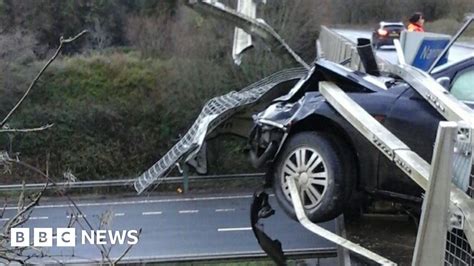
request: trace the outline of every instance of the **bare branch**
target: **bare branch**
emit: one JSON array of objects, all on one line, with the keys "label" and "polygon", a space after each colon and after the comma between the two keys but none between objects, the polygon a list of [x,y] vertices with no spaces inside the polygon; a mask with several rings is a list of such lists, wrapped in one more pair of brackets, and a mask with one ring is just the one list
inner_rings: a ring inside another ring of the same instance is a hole
[{"label": "bare branch", "polygon": [[19,132],[22,133],[29,132],[33,132],[42,131],[50,128],[53,127],[54,124],[48,124],[43,126],[35,128],[18,129],[10,128],[6,128],[0,129],[0,133],[15,133]]},{"label": "bare branch", "polygon": [[9,257],[0,253],[0,259],[3,259],[7,261],[8,263],[12,262],[16,262],[22,265],[24,265],[25,264],[23,260],[21,259],[20,259],[13,257]]},{"label": "bare branch", "polygon": [[76,36],[68,38],[69,39],[64,39],[61,35],[60,40],[60,44],[65,44],[73,42],[77,39],[81,37],[83,35],[89,32],[87,31],[89,30],[83,30],[83,31],[77,34]]},{"label": "bare branch", "polygon": [[[115,265],[122,260],[131,249],[134,246],[132,245],[128,245],[127,249],[123,252],[120,257],[116,259],[113,263],[113,265]],[[141,234],[142,230],[142,228],[140,228],[138,232],[138,236],[137,237],[139,238]]]},{"label": "bare branch", "polygon": [[24,94],[17,103],[0,123],[0,127],[4,128],[3,127],[8,121],[16,110],[18,109],[29,94],[32,88],[34,87],[41,76],[47,68],[56,58],[59,54],[62,49],[64,44],[67,44],[74,41],[79,38],[87,32],[86,29],[75,36],[71,38],[65,39],[62,37],[60,38],[60,42],[59,46],[54,54],[46,63],[40,71],[33,80]]},{"label": "bare branch", "polygon": [[0,213],[0,217],[4,217],[3,216],[5,213],[7,205],[7,202],[6,199]]},{"label": "bare branch", "polygon": [[[5,260],[8,262],[16,261],[22,264],[33,258],[44,257],[48,255],[42,250],[28,247],[38,254],[29,255],[25,256],[23,253],[27,248],[5,249],[8,245],[11,229],[27,222],[32,212],[34,207],[38,205],[40,200],[46,189],[51,183],[56,187],[56,183],[50,179],[48,175],[44,173],[39,169],[26,163],[22,162],[18,159],[12,159],[8,153],[0,151],[0,165],[8,169],[12,163],[18,164],[29,169],[45,178],[46,183],[42,190],[32,198],[26,196],[23,181],[23,189],[18,201],[18,211],[12,218],[7,221],[3,228],[4,233],[0,235],[0,260]],[[64,45],[73,42],[83,35],[88,31],[83,31],[75,36],[67,39],[61,37],[59,41],[59,45],[52,57],[48,60],[32,81],[23,95],[0,123],[0,133],[32,132],[45,130],[51,128],[54,124],[48,124],[41,127],[21,129],[13,129],[8,127],[7,123],[12,116],[20,107],[47,68],[57,57],[60,53]],[[58,188],[57,193],[67,198],[71,204],[71,209],[85,217],[82,212],[71,198]],[[88,220],[84,218],[85,222],[90,229],[94,229]],[[104,247],[97,246],[103,255],[106,252]],[[74,181],[75,177],[70,173],[68,180]],[[73,224],[73,219],[77,219],[77,215],[69,221],[69,225]],[[1,211],[2,217],[5,210],[5,205]]]},{"label": "bare branch", "polygon": [[24,190],[22,190],[22,196],[20,197],[19,204],[19,208],[17,214],[5,224],[4,229],[5,234],[9,234],[9,230],[14,227],[26,222],[27,219],[19,219],[22,217],[35,206],[39,203],[41,197],[45,191],[48,185],[48,183],[46,183],[42,190],[41,190],[33,200],[33,201],[29,203],[26,207],[22,207],[24,206]]}]

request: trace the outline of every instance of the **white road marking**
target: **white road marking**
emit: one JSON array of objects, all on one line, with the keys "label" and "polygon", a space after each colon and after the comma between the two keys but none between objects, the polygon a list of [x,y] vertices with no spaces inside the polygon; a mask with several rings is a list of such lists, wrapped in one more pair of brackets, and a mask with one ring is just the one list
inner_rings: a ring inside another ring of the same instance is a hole
[{"label": "white road marking", "polygon": [[236,210],[233,208],[227,208],[225,209],[216,209],[215,212],[232,212]]},{"label": "white road marking", "polygon": [[126,214],[124,213],[114,213],[114,216],[123,216]]},{"label": "white road marking", "polygon": [[[84,214],[85,215],[79,214],[77,215],[72,215],[73,217],[80,218],[85,218],[88,216]],[[71,215],[67,215],[66,218],[71,218]]]},{"label": "white road marking", "polygon": [[153,212],[142,212],[142,215],[159,215],[163,213],[160,211],[155,211]]},{"label": "white road marking", "polygon": [[39,217],[29,217],[28,220],[44,220],[49,218],[46,216],[41,216]]},{"label": "white road marking", "polygon": [[7,221],[11,219],[12,218],[0,218],[0,221]]},{"label": "white road marking", "polygon": [[223,232],[240,231],[245,231],[252,230],[252,228],[250,227],[238,227],[234,228],[218,228],[217,231],[219,232]]},{"label": "white road marking", "polygon": [[[148,200],[126,201],[119,201],[111,202],[103,201],[105,202],[83,203],[77,203],[76,205],[79,207],[98,206],[102,206],[106,205],[111,206],[111,205],[144,204],[162,203],[175,202],[182,202],[199,201],[222,200],[238,199],[251,198],[254,196],[252,195],[238,195],[234,196],[216,196],[196,198],[184,198],[162,199]],[[38,209],[49,208],[61,208],[73,206],[70,204],[52,204],[50,205],[40,205],[33,207]],[[16,210],[19,208],[16,206],[9,206],[4,208],[6,210]],[[274,196],[273,194],[268,196]]]},{"label": "white road marking", "polygon": [[180,209],[179,214],[186,214],[193,213],[197,213],[200,211],[198,210],[181,210]]}]

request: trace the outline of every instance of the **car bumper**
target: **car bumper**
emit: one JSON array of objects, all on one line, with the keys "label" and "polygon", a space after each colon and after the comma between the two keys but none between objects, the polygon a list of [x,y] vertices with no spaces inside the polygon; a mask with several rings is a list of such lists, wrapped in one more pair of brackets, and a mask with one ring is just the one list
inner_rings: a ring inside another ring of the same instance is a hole
[{"label": "car bumper", "polygon": [[394,39],[399,39],[399,36],[389,36],[387,37],[379,37],[376,39],[376,43],[378,43],[380,45],[393,45],[394,43]]},{"label": "car bumper", "polygon": [[258,168],[272,163],[281,149],[293,125],[296,125],[298,122],[314,112],[315,108],[322,103],[320,94],[316,92],[311,92],[302,97],[297,102],[289,103],[282,102],[271,105],[264,111],[254,117],[254,126],[249,137],[250,155],[250,161],[254,167]]},{"label": "car bumper", "polygon": [[269,163],[273,161],[283,141],[285,134],[285,129],[280,127],[276,127],[266,124],[256,123],[249,137],[250,150],[249,153],[251,163],[253,167],[258,168],[262,167]]}]

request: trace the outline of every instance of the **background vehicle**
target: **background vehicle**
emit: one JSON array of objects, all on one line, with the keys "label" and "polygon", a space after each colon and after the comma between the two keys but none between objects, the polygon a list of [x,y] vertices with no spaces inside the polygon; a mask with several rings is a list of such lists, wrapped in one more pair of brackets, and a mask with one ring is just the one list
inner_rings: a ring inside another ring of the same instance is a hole
[{"label": "background vehicle", "polygon": [[[309,218],[315,222],[325,221],[333,218],[341,213],[346,205],[351,202],[351,194],[354,189],[370,195],[374,198],[382,198],[417,205],[421,202],[422,189],[393,164],[331,107],[318,91],[318,82],[329,81],[336,83],[350,97],[425,160],[430,163],[438,125],[444,118],[415,90],[402,80],[392,77],[377,77],[354,71],[320,58],[306,78],[296,85],[288,95],[276,99],[273,104],[255,117],[255,128],[251,135],[251,156],[255,166],[268,166],[267,183],[272,185],[279,202],[287,213],[293,216],[293,209],[286,179],[291,177],[296,179]],[[436,68],[432,75],[458,98],[472,108],[474,103],[474,95],[472,86],[474,78],[474,57],[472,56],[457,62],[451,62],[447,65]]]},{"label": "background vehicle", "polygon": [[379,49],[381,46],[386,45],[393,45],[393,40],[395,39],[399,39],[400,37],[401,31],[405,30],[404,24],[401,22],[385,22],[383,21],[379,23],[379,27],[373,31],[372,36],[372,44],[375,49]]}]

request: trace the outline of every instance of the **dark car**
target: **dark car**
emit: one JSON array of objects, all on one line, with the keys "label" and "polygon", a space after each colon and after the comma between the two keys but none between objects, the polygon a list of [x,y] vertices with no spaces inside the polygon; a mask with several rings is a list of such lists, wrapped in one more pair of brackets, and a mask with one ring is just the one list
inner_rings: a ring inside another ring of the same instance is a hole
[{"label": "dark car", "polygon": [[[306,78],[301,80],[288,94],[277,99],[265,110],[254,117],[255,127],[250,135],[251,151],[251,159],[256,167],[266,166],[268,171],[266,183],[272,185],[278,202],[288,214],[295,216],[287,182],[288,177],[295,177],[308,217],[315,222],[326,221],[339,215],[352,200],[353,190],[376,199],[383,198],[417,206],[421,201],[423,190],[390,161],[334,109],[318,91],[318,83],[322,81],[332,81],[342,89],[356,102],[426,161],[430,162],[439,122],[445,119],[414,89],[401,79],[388,76],[378,77],[355,71],[323,59],[318,59]],[[470,107],[474,107],[474,56],[438,69],[432,73],[451,93]]]},{"label": "dark car", "polygon": [[379,49],[381,47],[385,45],[393,45],[393,40],[395,39],[399,39],[402,31],[405,30],[404,24],[400,22],[383,22],[383,21],[379,23],[379,27],[374,30],[372,34],[372,44],[375,49]]}]

